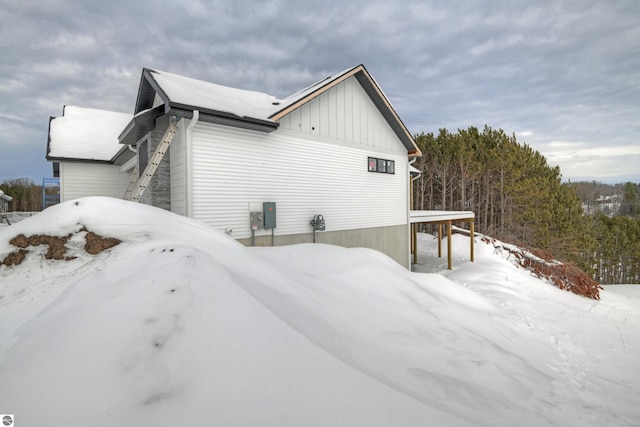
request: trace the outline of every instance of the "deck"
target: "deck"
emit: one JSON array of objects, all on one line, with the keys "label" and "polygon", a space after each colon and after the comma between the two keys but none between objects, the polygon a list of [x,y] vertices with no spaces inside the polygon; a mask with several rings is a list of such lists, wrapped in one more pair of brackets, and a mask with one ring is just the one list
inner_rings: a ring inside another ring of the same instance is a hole
[{"label": "deck", "polygon": [[471,211],[451,211],[429,210],[412,210],[410,213],[411,235],[411,252],[413,256],[413,264],[417,263],[417,224],[426,223],[438,225],[438,256],[442,258],[442,251],[441,247],[442,237],[442,226],[446,225],[447,243],[448,269],[452,270],[452,250],[451,246],[452,223],[457,222],[468,222],[470,234],[470,260],[474,262],[474,226],[475,214]]}]

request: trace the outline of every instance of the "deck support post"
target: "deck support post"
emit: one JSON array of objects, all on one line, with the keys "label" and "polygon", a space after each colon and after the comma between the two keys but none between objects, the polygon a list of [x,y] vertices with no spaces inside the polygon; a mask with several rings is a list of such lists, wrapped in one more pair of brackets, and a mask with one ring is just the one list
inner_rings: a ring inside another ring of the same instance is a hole
[{"label": "deck support post", "polygon": [[469,225],[470,223],[470,258],[471,262],[474,262],[474,220],[470,220]]},{"label": "deck support post", "polygon": [[417,224],[413,223],[411,225],[412,241],[413,261],[414,264],[417,264],[418,260],[418,255],[417,250],[418,252],[417,237]]},{"label": "deck support post", "polygon": [[451,238],[452,230],[452,223],[451,219],[446,221],[447,229],[447,243],[448,269],[452,271],[452,242]]},{"label": "deck support post", "polygon": [[441,242],[442,240],[442,223],[438,223],[438,257],[441,258],[442,256]]}]

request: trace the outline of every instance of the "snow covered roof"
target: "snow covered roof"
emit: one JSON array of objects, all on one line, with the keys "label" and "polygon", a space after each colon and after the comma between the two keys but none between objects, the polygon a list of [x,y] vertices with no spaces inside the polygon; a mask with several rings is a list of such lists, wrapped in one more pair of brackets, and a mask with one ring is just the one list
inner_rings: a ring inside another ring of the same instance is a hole
[{"label": "snow covered roof", "polygon": [[133,117],[130,114],[70,106],[65,106],[61,117],[51,117],[49,127],[49,138],[47,154],[47,160],[74,159],[104,161],[110,161],[122,147],[117,138]]},{"label": "snow covered roof", "polygon": [[[165,114],[190,118],[193,110],[200,110],[200,120],[270,132],[276,129],[281,118],[350,77],[355,76],[411,155],[421,155],[420,151],[412,137],[382,91],[363,65],[358,65],[321,80],[293,94],[281,99],[265,93],[227,87],[166,72],[147,68],[143,69],[135,110],[136,114],[157,106],[157,96],[163,101]],[[121,143],[131,143],[136,136],[135,125],[131,124],[121,136]],[[134,131],[132,136],[128,135],[129,130]]]},{"label": "snow covered roof", "polygon": [[172,106],[176,107],[181,106],[190,109],[194,107],[205,110],[229,113],[242,118],[252,118],[269,121],[272,114],[279,109],[279,101],[276,97],[263,93],[223,86],[157,70],[147,69],[149,75],[157,84]]},{"label": "snow covered roof", "polygon": [[147,68],[143,69],[143,79],[147,78],[154,91],[153,93],[139,94],[136,112],[151,108],[152,96],[158,93],[165,103],[174,107],[193,108],[231,114],[239,118],[250,118],[267,121],[274,122],[273,116],[312,93],[334,81],[357,67],[354,67],[320,81],[302,90],[281,99],[265,93],[228,87],[166,72]]}]

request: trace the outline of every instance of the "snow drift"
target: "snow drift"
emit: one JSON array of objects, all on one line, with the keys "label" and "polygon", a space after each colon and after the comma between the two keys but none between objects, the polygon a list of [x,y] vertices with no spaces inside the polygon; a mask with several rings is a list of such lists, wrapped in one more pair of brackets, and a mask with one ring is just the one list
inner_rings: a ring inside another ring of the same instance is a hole
[{"label": "snow drift", "polygon": [[[440,273],[410,273],[378,252],[313,244],[271,248],[248,248],[196,221],[147,206],[106,198],[86,198],[53,207],[30,219],[0,230],[0,261],[17,248],[9,242],[19,235],[69,236],[65,260],[46,259],[47,245],[33,246],[19,265],[0,266],[0,412],[15,414],[16,425],[171,426],[249,425],[270,426],[393,426],[632,425],[639,421],[640,379],[640,317],[637,298],[603,290],[600,301],[588,300],[545,284],[503,258],[493,247],[478,242],[475,264],[458,260],[456,270]],[[88,231],[121,243],[94,255],[84,249]],[[422,234],[420,242],[424,269],[430,268],[427,258],[436,250],[433,237]],[[454,236],[454,246],[468,247],[468,237]]]}]

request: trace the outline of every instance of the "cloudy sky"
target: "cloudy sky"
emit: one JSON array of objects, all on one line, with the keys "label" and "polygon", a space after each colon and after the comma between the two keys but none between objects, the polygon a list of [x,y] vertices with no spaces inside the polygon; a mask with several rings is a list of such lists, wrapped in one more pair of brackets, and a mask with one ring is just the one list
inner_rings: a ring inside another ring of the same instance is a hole
[{"label": "cloudy sky", "polygon": [[37,182],[53,173],[45,158],[49,117],[61,115],[64,104],[132,113],[143,66],[234,87],[255,90],[282,97],[341,70],[363,63],[376,79],[412,133],[435,132],[444,127],[452,131],[471,126],[501,128],[542,153],[552,166],[559,165],[565,179],[611,182],[640,181],[640,3],[636,0],[544,0],[534,1],[488,0],[417,1],[333,0],[190,1],[142,0],[24,0],[0,2],[0,179],[27,177]]}]

